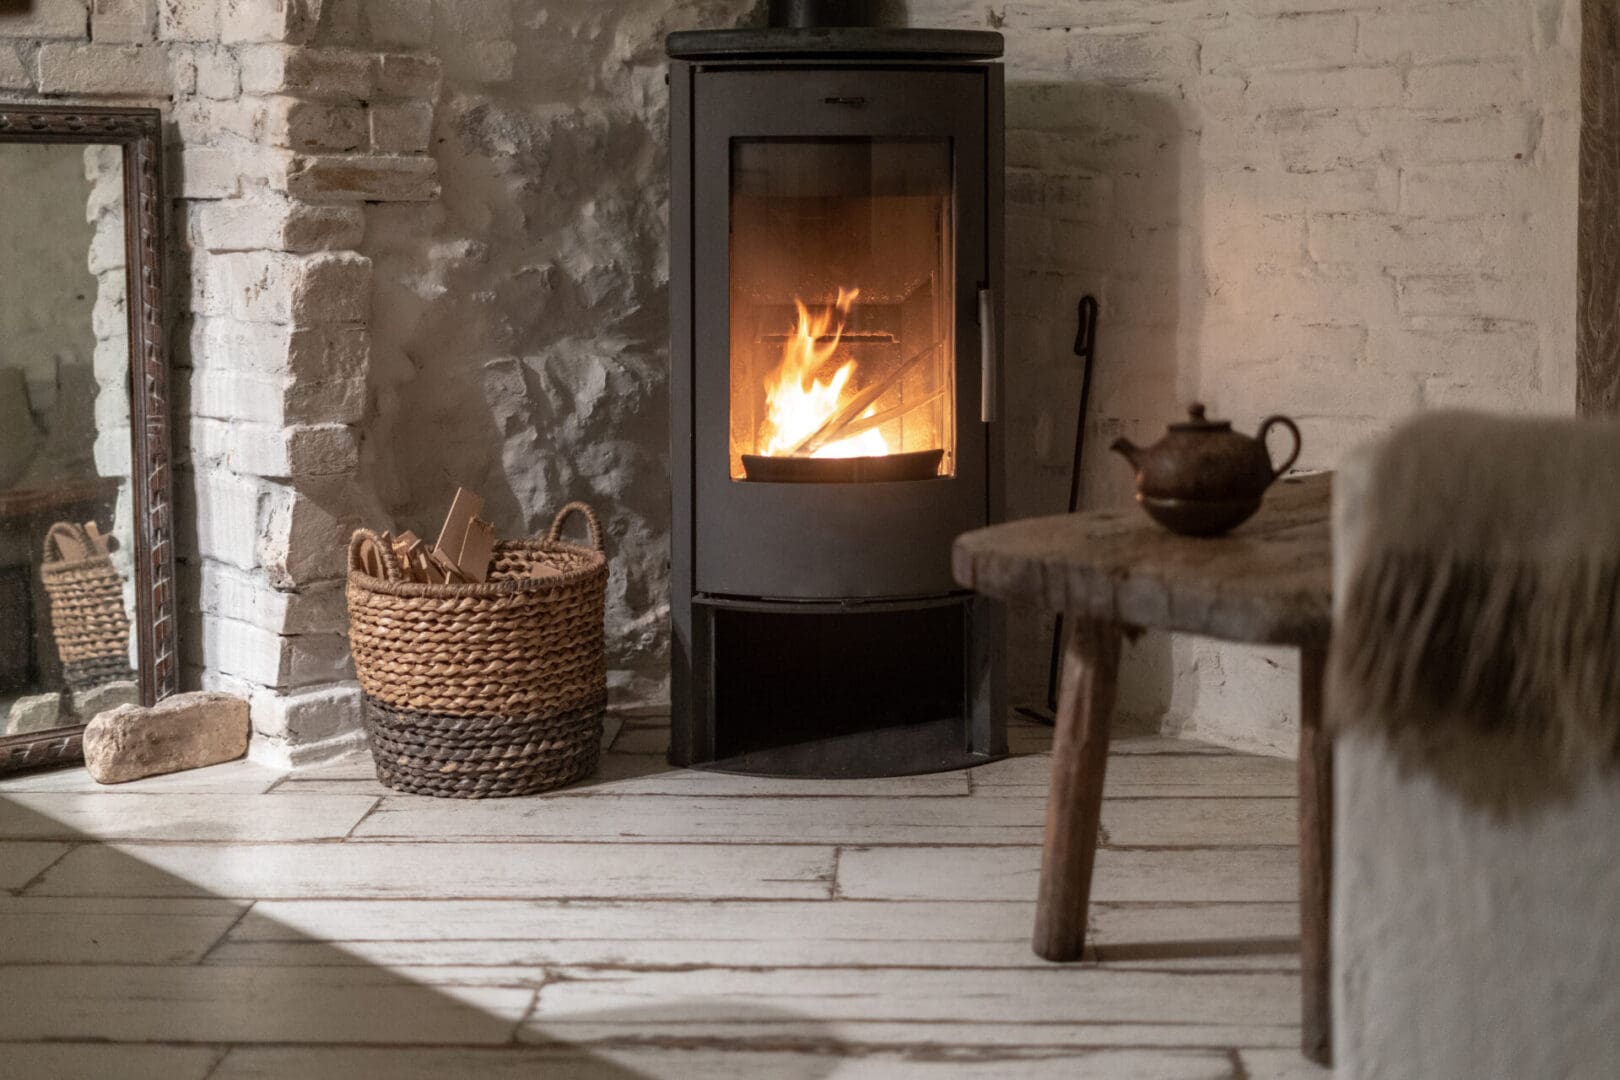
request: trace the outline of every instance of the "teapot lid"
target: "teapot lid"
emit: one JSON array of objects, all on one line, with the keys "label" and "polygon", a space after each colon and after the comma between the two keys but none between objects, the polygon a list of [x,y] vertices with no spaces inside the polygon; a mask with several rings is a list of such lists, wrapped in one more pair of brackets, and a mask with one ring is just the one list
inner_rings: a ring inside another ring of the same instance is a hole
[{"label": "teapot lid", "polygon": [[1212,432],[1228,430],[1232,427],[1230,420],[1211,420],[1206,418],[1206,407],[1201,403],[1194,403],[1188,406],[1189,420],[1169,425],[1169,431]]}]

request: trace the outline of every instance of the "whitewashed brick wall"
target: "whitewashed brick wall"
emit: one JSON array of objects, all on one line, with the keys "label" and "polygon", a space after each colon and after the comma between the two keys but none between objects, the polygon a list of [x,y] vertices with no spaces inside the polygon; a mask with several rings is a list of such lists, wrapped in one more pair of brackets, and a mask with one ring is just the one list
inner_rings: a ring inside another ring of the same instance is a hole
[{"label": "whitewashed brick wall", "polygon": [[[1185,402],[1200,399],[1247,431],[1273,411],[1294,415],[1305,432],[1304,468],[1332,468],[1346,449],[1418,409],[1455,405],[1515,411],[1573,412],[1579,3],[1557,0],[912,0],[914,24],[998,28],[1007,36],[1011,429],[1035,434],[1010,445],[1009,476],[1014,514],[1062,510],[1077,388],[1072,304],[1089,290],[1103,306],[1084,490],[1087,506],[1115,505],[1129,500],[1129,470],[1105,449],[1116,433],[1151,442]],[[1296,712],[1295,661],[1288,651],[1238,649],[1149,636],[1132,651],[1122,711],[1230,742],[1291,753]],[[1045,682],[1041,622],[1025,616],[1015,632],[1016,685],[1027,699]]]},{"label": "whitewashed brick wall", "polygon": [[357,738],[358,702],[343,632],[342,553],[352,525],[377,514],[359,475],[358,425],[365,413],[372,283],[370,260],[359,253],[368,202],[435,199],[438,172],[420,132],[436,95],[439,63],[433,56],[379,51],[365,44],[355,2],[176,0],[37,0],[29,16],[0,16],[0,92],[5,98],[157,106],[165,109],[171,208],[171,320],[180,511],[181,643],[188,683],[240,693],[252,700],[257,754],[281,761],[323,752]]}]

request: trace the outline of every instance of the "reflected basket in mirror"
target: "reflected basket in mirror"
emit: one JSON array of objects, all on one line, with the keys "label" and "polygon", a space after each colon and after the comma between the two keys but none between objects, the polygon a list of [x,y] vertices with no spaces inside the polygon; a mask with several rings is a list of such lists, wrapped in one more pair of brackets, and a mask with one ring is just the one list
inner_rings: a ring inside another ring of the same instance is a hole
[{"label": "reflected basket in mirror", "polygon": [[134,679],[129,660],[129,620],[125,610],[123,582],[108,553],[106,538],[72,522],[58,522],[46,533],[40,575],[49,599],[52,635],[64,670],[64,680],[70,690],[83,691],[115,681]]}]

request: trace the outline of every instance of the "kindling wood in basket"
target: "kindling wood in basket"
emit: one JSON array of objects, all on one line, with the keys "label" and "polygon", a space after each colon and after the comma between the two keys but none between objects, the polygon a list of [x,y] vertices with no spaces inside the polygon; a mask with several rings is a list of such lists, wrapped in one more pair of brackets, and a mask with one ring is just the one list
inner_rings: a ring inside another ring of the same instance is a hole
[{"label": "kindling wood in basket", "polygon": [[[543,540],[497,541],[486,582],[471,584],[430,584],[406,581],[395,559],[381,559],[382,578],[362,568],[361,549],[389,550],[378,533],[358,529],[350,543],[347,587],[351,650],[365,698],[365,725],[381,782],[402,791],[465,798],[532,793],[571,783],[593,772],[599,753],[606,692],[604,613],[607,567],[599,521],[589,506],[576,502],[563,507]],[[586,518],[590,547],[561,542],[559,534],[568,516],[576,511]]]},{"label": "kindling wood in basket", "polygon": [[124,605],[124,583],[109,554],[106,537],[73,523],[60,521],[50,528],[44,540],[40,575],[49,600],[52,634],[63,668],[63,679],[69,689],[80,692],[111,682],[135,678],[129,662],[129,621]]}]

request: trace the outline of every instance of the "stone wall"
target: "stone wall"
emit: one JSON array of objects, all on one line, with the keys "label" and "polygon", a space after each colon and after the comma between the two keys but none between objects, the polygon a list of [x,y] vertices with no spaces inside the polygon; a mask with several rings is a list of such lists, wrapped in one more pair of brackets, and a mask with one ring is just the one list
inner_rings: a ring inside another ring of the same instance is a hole
[{"label": "stone wall", "polygon": [[449,4],[395,2],[394,35],[443,58],[444,82],[431,135],[445,195],[438,203],[373,207],[363,249],[376,265],[373,369],[378,408],[366,444],[367,475],[399,524],[431,536],[458,484],[479,490],[500,536],[543,533],[557,509],[572,498],[588,501],[602,513],[613,568],[608,590],[610,692],[621,703],[668,700],[668,441],[667,100],[662,37],[673,28],[732,25],[752,6],[750,0],[692,3],[487,0]]}]

